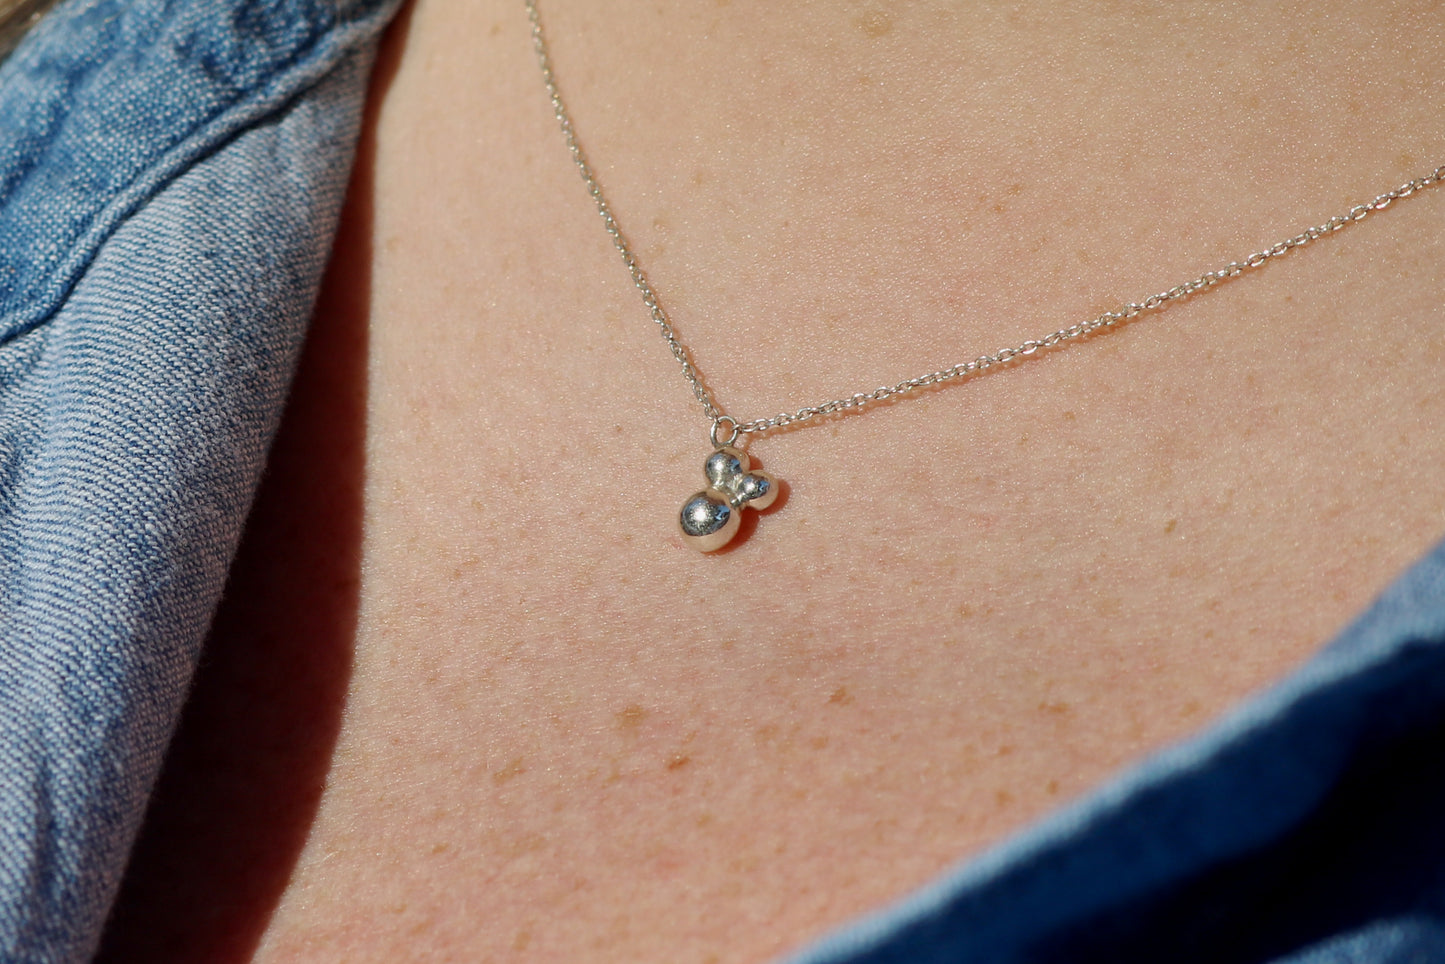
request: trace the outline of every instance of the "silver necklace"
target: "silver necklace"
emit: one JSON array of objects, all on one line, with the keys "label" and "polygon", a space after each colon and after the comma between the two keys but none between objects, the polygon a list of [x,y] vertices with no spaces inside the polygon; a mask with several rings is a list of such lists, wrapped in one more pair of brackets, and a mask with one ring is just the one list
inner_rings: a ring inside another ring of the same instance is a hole
[{"label": "silver necklace", "polygon": [[535,0],[524,0],[531,26],[533,45],[553,110],[569,150],[608,233],[642,299],[710,423],[709,437],[714,449],[703,465],[708,487],[685,501],[678,521],[686,541],[704,553],[718,549],[730,542],[740,526],[742,508],[766,509],[778,495],[777,481],[766,473],[750,471],[750,459],[741,446],[742,436],[763,433],[914,393],[935,385],[964,380],[993,368],[1014,364],[1037,354],[1164,307],[1263,266],[1267,262],[1352,225],[1406,197],[1445,180],[1445,165],[1260,251],[1143,299],[1017,345],[899,382],[763,418],[741,420],[727,413],[708,390],[688,348],[683,344],[620,227],[576,135],[574,124],[561,96]]}]

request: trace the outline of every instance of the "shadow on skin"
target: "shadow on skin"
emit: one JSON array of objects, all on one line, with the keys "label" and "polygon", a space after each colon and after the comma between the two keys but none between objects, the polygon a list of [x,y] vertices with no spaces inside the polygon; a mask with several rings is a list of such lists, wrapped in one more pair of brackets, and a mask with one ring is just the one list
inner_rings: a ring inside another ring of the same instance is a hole
[{"label": "shadow on skin", "polygon": [[251,960],[287,884],[317,811],[339,731],[352,665],[358,609],[364,482],[375,110],[394,73],[407,27],[405,11],[387,37],[375,69],[367,115],[336,243],[291,396],[190,695],[102,943],[99,961],[229,962]]}]

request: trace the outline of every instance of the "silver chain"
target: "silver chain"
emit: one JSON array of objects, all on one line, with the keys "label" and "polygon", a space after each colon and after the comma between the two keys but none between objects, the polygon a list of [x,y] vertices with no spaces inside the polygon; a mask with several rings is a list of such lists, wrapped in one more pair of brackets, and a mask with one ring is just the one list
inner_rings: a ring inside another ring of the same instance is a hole
[{"label": "silver chain", "polygon": [[706,387],[688,349],[679,338],[622,231],[577,138],[574,126],[560,94],[535,0],[524,0],[531,25],[533,44],[553,110],[571,154],[609,234],[645,303],[708,418],[713,421],[711,436],[714,444],[729,444],[743,434],[764,432],[916,392],[928,387],[977,375],[985,370],[1010,363],[1160,309],[1247,272],[1260,268],[1263,264],[1356,223],[1402,199],[1445,179],[1445,165],[1271,246],[1163,291],[1038,338],[910,379],[765,418],[742,421],[724,413]]}]

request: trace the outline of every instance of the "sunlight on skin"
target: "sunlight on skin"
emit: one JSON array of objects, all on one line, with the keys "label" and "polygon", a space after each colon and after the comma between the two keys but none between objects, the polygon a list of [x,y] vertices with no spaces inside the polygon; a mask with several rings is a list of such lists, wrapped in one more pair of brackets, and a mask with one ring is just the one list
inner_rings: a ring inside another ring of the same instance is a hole
[{"label": "sunlight on skin", "polygon": [[[376,118],[370,374],[361,605],[353,677],[327,787],[307,845],[260,950],[260,960],[760,961],[901,894],[1102,781],[1147,751],[1185,735],[1301,661],[1445,530],[1434,480],[1445,470],[1443,189],[1152,318],[970,383],[751,444],[754,462],[788,486],[735,548],[705,558],[684,547],[674,520],[707,452],[706,425],[601,228],[547,108],[520,4],[426,0],[393,39],[402,61]],[[1440,23],[1407,6],[1340,4],[1340,16],[1242,4],[1136,5],[754,4],[595,4],[544,6],[562,85],[590,156],[657,289],[718,397],[746,419],[882,385],[1052,331],[1254,251],[1442,163]]]}]

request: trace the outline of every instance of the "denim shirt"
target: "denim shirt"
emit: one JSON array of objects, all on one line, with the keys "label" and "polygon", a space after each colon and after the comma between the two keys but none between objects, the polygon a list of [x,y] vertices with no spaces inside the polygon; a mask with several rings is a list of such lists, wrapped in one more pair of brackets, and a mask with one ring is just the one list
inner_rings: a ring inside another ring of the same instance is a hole
[{"label": "denim shirt", "polygon": [[[285,396],[344,192],[372,50],[398,0],[67,0],[45,19],[0,68],[0,960],[76,962],[92,955],[199,655]],[[1160,754],[1087,798],[904,900],[795,955],[794,964],[1068,961],[1445,962],[1445,548],[1426,558],[1309,665],[1190,742]]]},{"label": "denim shirt", "polygon": [[6,961],[83,961],[93,951],[191,677],[281,410],[344,192],[372,50],[396,0],[280,0],[266,4],[210,0],[72,0],[51,11],[0,68],[0,958]]}]

